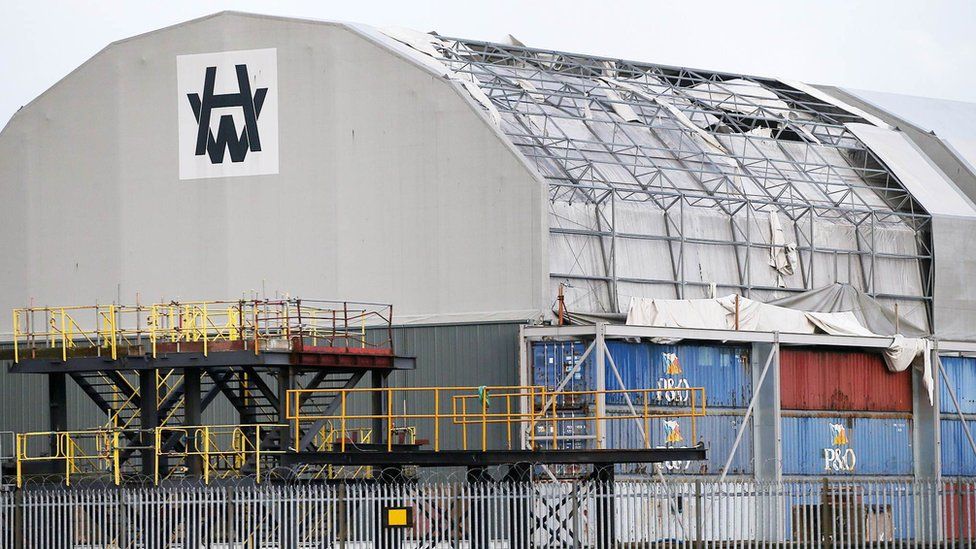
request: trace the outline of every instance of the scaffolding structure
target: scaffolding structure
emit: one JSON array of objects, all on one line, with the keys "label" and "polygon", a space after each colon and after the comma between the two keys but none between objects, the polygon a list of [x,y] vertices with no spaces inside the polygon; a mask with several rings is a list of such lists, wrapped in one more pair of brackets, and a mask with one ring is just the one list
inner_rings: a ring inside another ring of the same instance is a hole
[{"label": "scaffolding structure", "polygon": [[[393,36],[413,48],[428,65],[432,63],[466,90],[548,184],[552,286],[566,283],[568,307],[579,312],[625,313],[629,297],[701,298],[718,289],[765,300],[837,282],[849,282],[875,298],[901,303],[919,325],[931,325],[932,273],[931,218],[884,163],[851,131],[851,124],[868,124],[867,114],[836,104],[809,86],[772,79],[667,66],[431,35]],[[771,254],[786,248],[794,255],[788,269],[776,271],[768,266]],[[792,243],[775,239],[777,225]]]},{"label": "scaffolding structure", "polygon": [[[465,466],[482,479],[488,466],[510,466],[523,476],[525,464],[588,464],[612,477],[613,464],[704,459],[703,445],[653,446],[649,435],[633,448],[595,449],[563,445],[566,422],[593,424],[597,433],[606,432],[608,423],[632,423],[648,434],[652,419],[690,418],[693,441],[696,420],[705,416],[705,396],[702,388],[685,388],[692,406],[685,410],[657,410],[650,405],[660,389],[621,391],[568,391],[528,385],[505,387],[391,387],[388,378],[392,372],[415,369],[414,359],[394,354],[391,305],[286,299],[162,303],[132,306],[32,307],[13,311],[15,338],[8,355],[12,372],[46,376],[48,385],[50,430],[16,434],[12,471],[18,487],[37,479],[71,484],[92,479],[108,479],[115,485],[133,481],[156,484],[185,477],[198,477],[205,483],[227,479],[336,480],[363,477],[403,478],[406,466]],[[69,429],[68,406],[69,379],[105,414],[104,425]],[[630,415],[610,415],[596,403],[605,401],[608,393],[622,393],[637,406]],[[235,412],[236,422],[207,424],[203,413],[221,397]],[[579,411],[570,418],[563,413],[568,401]],[[368,376],[369,387],[358,386]]]}]

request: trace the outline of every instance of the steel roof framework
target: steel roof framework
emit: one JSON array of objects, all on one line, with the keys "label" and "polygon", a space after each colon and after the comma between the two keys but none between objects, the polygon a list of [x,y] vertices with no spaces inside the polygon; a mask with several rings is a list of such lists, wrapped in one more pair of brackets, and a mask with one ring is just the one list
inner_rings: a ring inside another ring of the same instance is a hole
[{"label": "steel roof framework", "polygon": [[[620,310],[616,288],[622,282],[671,286],[675,297],[684,298],[689,286],[707,286],[684,275],[684,258],[688,244],[730,247],[735,255],[736,280],[718,280],[718,286],[749,294],[753,290],[800,291],[811,289],[815,270],[831,269],[817,263],[819,257],[844,255],[859,264],[861,289],[875,297],[930,302],[932,294],[930,216],[876,156],[844,124],[867,121],[777,80],[640,63],[460,39],[433,36],[439,59],[457,78],[478,84],[500,116],[500,128],[549,183],[551,234],[591,237],[598,241],[604,264],[603,273],[550,272],[551,279],[581,279],[607,283],[611,309]],[[799,258],[802,287],[785,288],[765,285],[751,277],[750,250],[771,248],[753,228],[758,212],[776,211],[789,219]],[[673,279],[617,276],[618,241],[629,239],[666,242]],[[913,263],[921,280],[921,292],[884,293],[875,287],[879,258]],[[664,234],[639,234],[617,230],[616,209],[621,203],[646,203],[664,218]],[[727,238],[701,238],[688,234],[689,212],[698,207],[723,213],[730,220]],[[854,228],[851,248],[818,245],[813,235],[816,223],[842,224]],[[914,252],[884,250],[875,240],[881,228],[902,228],[914,235]],[[561,216],[559,204],[583,203],[593,208],[593,222],[585,225]]]}]

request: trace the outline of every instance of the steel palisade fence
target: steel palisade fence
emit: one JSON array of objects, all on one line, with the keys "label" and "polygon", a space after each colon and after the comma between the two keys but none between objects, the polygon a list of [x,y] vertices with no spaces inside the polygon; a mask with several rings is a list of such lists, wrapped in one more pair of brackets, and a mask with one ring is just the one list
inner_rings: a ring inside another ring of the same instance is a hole
[{"label": "steel palisade fence", "polygon": [[[427,482],[387,484],[368,483],[207,486],[186,484],[152,488],[36,488],[0,493],[0,546],[7,548],[274,548],[333,547],[347,549],[388,548],[406,549],[437,548],[492,549],[615,547],[626,548],[657,547],[971,547],[974,543],[976,481],[841,481],[809,480],[772,483],[738,480],[647,480],[626,481]],[[412,527],[384,527],[382,517],[387,507],[412,508]]]}]

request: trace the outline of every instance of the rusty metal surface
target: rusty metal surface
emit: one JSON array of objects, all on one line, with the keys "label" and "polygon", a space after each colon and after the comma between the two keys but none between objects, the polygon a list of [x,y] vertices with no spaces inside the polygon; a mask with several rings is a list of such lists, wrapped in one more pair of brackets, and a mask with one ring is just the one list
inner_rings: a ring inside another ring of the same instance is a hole
[{"label": "rusty metal surface", "polygon": [[781,354],[781,378],[782,408],[788,410],[874,411],[907,412],[912,411],[911,372],[892,373],[888,371],[880,354],[857,352],[792,349],[784,349]]}]

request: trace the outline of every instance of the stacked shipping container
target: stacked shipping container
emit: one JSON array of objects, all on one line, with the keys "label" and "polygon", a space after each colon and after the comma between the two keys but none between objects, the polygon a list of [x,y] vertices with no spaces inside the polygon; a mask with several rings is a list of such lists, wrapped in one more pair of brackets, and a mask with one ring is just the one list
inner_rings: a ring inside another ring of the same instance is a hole
[{"label": "stacked shipping container", "polygon": [[[912,372],[891,373],[878,353],[784,347],[780,352],[783,473],[788,476],[911,476],[913,472]],[[708,417],[696,421],[696,436],[691,440],[691,420],[683,418],[665,425],[665,419],[652,421],[649,436],[651,446],[692,445],[703,441],[709,448],[709,459],[701,463],[665,464],[665,472],[697,474],[718,474],[726,460],[752,394],[752,369],[749,346],[688,344],[668,345],[611,340],[606,343],[613,361],[606,360],[606,389],[621,389],[705,387]],[[592,354],[579,369],[575,368],[587,347],[579,342],[541,342],[533,347],[533,382],[555,389],[565,380],[565,390],[587,390],[596,387]],[[947,395],[943,395],[943,470],[946,475],[976,475],[976,456],[972,455],[957,419],[947,416],[953,411]],[[976,359],[944,359],[950,377],[955,376],[964,412],[976,419],[976,399],[971,391],[961,389],[976,384]],[[643,426],[636,421],[611,421],[607,422],[607,447],[632,448],[644,445]],[[565,422],[559,434],[560,447],[592,447],[595,437],[592,424]],[[729,475],[750,475],[754,472],[752,430],[748,427],[734,457]],[[678,390],[654,393],[649,404],[654,410],[683,410],[689,407],[686,394]],[[607,397],[608,414],[628,414],[631,405],[643,407],[639,395],[632,396],[630,405],[621,394]],[[592,403],[581,401],[559,401],[558,405],[568,416]],[[552,435],[541,426],[538,435]]]},{"label": "stacked shipping container", "polygon": [[[649,437],[651,446],[690,446],[703,441],[709,448],[709,460],[702,462],[664,463],[663,472],[677,474],[717,474],[726,460],[752,394],[752,375],[749,346],[703,345],[671,345],[607,341],[612,360],[606,360],[606,389],[666,389],[652,394],[648,406],[654,410],[684,411],[691,405],[687,392],[672,389],[704,386],[709,415],[695,420],[695,434],[693,440],[691,420],[687,417],[674,420],[656,419],[651,421]],[[564,390],[582,390],[595,388],[594,361],[590,355],[580,369],[574,368],[586,349],[581,343],[565,342],[536,343],[533,349],[533,383],[556,388],[565,380]],[[619,420],[607,422],[607,447],[635,448],[644,446],[643,425],[638,421]],[[595,438],[591,425],[564,421],[559,436],[561,447],[592,445]],[[733,475],[752,474],[752,428],[747,428],[728,473]],[[644,407],[640,395],[630,395],[630,404],[621,393],[607,397],[608,414],[629,415],[631,405]],[[573,406],[590,403],[561,401],[556,404],[569,415]],[[622,473],[646,473],[646,467],[620,467]],[[541,425],[539,435],[552,434]]]},{"label": "stacked shipping container", "polygon": [[784,348],[781,352],[782,445],[783,471],[784,475],[825,476],[887,475],[906,476],[913,474],[912,423],[912,380],[910,372],[890,373],[879,354],[859,352]]},{"label": "stacked shipping container", "polygon": [[[945,383],[940,383],[941,441],[941,456],[942,472],[944,476],[976,476],[976,457],[965,434],[958,412]],[[941,361],[959,404],[959,408],[968,424],[971,432],[976,436],[976,426],[973,422],[976,416],[976,358],[966,357],[950,357],[942,356]]]}]

